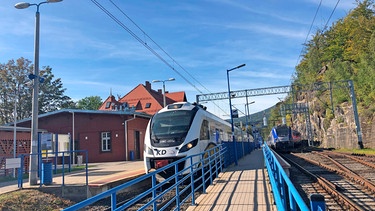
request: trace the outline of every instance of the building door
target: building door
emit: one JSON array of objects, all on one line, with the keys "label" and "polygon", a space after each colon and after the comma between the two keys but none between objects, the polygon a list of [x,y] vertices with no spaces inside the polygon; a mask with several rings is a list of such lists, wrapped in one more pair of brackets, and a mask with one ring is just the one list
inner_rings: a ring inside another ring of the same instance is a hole
[{"label": "building door", "polygon": [[141,159],[140,156],[141,155],[140,148],[140,131],[135,131],[134,138],[135,136],[135,159],[137,160]]}]

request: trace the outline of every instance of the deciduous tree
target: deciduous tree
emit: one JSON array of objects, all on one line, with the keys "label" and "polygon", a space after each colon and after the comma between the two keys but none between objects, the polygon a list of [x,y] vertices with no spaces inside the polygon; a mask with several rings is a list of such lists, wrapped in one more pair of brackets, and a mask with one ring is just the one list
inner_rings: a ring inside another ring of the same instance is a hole
[{"label": "deciduous tree", "polygon": [[[33,72],[33,66],[31,61],[22,57],[16,60],[10,60],[5,64],[0,64],[0,124],[4,124],[14,122],[14,105],[17,104],[17,120],[31,117],[32,109],[32,91],[33,81],[28,78],[28,75]],[[40,71],[40,76],[44,78],[44,82],[40,84],[40,91],[38,101],[39,114],[41,114],[63,108],[70,108],[74,106],[74,104],[70,97],[63,95],[66,89],[64,88],[60,78],[54,80],[54,76],[52,73],[52,68],[47,66],[42,68]]]},{"label": "deciduous tree", "polygon": [[101,106],[102,102],[102,101],[101,97],[97,96],[90,96],[82,99],[77,102],[77,108],[87,110],[96,110]]}]

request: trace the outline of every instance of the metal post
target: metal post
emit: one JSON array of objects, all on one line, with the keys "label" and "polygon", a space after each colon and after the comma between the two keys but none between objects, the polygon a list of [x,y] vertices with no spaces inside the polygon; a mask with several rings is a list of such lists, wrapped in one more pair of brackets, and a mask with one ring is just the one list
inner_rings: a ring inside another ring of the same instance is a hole
[{"label": "metal post", "polygon": [[30,169],[29,182],[31,186],[37,184],[38,157],[40,157],[35,155],[39,152],[38,147],[39,143],[38,136],[38,105],[39,83],[39,39],[40,21],[39,6],[46,3],[54,3],[63,1],[61,0],[47,0],[37,4],[33,4],[22,2],[15,4],[15,8],[19,9],[23,9],[27,8],[31,6],[36,6],[37,8],[35,19],[35,31],[34,54],[34,70],[32,80],[33,78],[32,110],[31,131],[31,142]]},{"label": "metal post", "polygon": [[[251,126],[252,131],[253,129],[250,123],[251,123],[250,109],[249,108],[250,104],[252,104],[256,102],[254,101],[253,101],[249,103],[248,102],[247,96],[246,98],[247,112],[249,116],[248,119],[246,117],[246,121],[248,121],[248,125]],[[249,134],[247,136],[248,138],[249,143],[250,141]]]},{"label": "metal post", "polygon": [[73,163],[72,163],[74,166],[75,162],[75,114],[73,110],[72,112],[72,148],[73,152],[72,153],[73,157],[72,159]]},{"label": "metal post", "polygon": [[358,140],[358,145],[360,149],[362,149],[364,148],[362,140],[362,135],[359,118],[358,115],[356,99],[353,82],[354,81],[350,80],[348,82],[350,90],[350,98],[351,96],[353,110],[356,127],[356,129]]},{"label": "metal post", "polygon": [[241,68],[242,67],[246,65],[247,64],[243,64],[241,65],[240,65],[231,69],[227,70],[227,77],[228,91],[229,105],[230,109],[231,125],[232,139],[234,147],[235,160],[235,164],[236,166],[238,165],[237,156],[237,150],[235,137],[234,128],[232,105],[231,98],[230,86],[229,79],[229,72],[235,69]]},{"label": "metal post", "polygon": [[232,138],[234,149],[235,160],[235,164],[236,166],[238,165],[237,156],[237,150],[235,137],[234,130],[233,115],[231,99],[230,89],[229,76],[229,71],[227,71],[227,76],[228,90],[228,94],[229,102],[230,112],[231,126]]},{"label": "metal post", "polygon": [[163,81],[163,107],[166,107],[166,102],[165,89],[165,81]]},{"label": "metal post", "polygon": [[37,9],[35,21],[35,31],[34,54],[34,70],[33,74],[34,74],[36,78],[34,78],[33,83],[32,106],[32,110],[31,133],[31,152],[34,156],[30,156],[30,170],[29,185],[36,185],[37,183],[38,160],[38,156],[36,156],[38,152],[38,104],[39,82],[39,77],[38,79],[39,73],[39,36],[40,22],[39,5],[36,5]]},{"label": "metal post", "polygon": [[332,88],[332,86],[331,82],[328,82],[330,94],[331,108],[333,116],[335,116],[335,114],[333,104]]},{"label": "metal post", "polygon": [[165,88],[165,82],[168,81],[173,81],[176,79],[174,78],[170,78],[167,80],[155,80],[151,81],[154,83],[158,82],[162,82],[163,84],[163,94],[162,92],[163,96],[163,107],[166,107],[166,103]]},{"label": "metal post", "polygon": [[[13,158],[16,158],[17,144],[16,145],[17,133],[17,97],[15,94],[14,110],[14,128],[12,129],[14,129],[13,133],[14,131],[13,138]],[[13,171],[13,176],[15,179],[16,175],[16,168],[14,168]]]},{"label": "metal post", "polygon": [[249,123],[248,119],[248,115],[250,115],[249,111],[249,107],[248,98],[247,91],[246,93],[246,97],[245,112],[246,113],[245,116],[246,124],[244,125],[246,125],[245,129],[247,141],[250,142],[248,130]]}]

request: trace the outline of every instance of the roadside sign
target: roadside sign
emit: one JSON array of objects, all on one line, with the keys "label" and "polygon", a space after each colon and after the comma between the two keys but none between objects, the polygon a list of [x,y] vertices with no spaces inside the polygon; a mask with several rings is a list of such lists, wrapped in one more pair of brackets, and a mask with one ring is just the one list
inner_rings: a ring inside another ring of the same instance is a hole
[{"label": "roadside sign", "polygon": [[21,158],[7,158],[6,161],[6,169],[19,168],[21,167]]}]

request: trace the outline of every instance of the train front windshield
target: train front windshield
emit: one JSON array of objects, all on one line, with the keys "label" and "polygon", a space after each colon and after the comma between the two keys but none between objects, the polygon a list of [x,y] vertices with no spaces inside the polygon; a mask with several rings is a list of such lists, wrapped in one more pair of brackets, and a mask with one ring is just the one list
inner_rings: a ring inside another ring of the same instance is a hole
[{"label": "train front windshield", "polygon": [[152,118],[150,135],[151,137],[151,145],[158,147],[166,147],[177,146],[184,142],[186,136],[190,128],[190,126],[197,111],[196,108],[192,110],[179,110],[171,111],[160,113],[158,113]]},{"label": "train front windshield", "polygon": [[280,126],[276,128],[277,132],[277,135],[280,137],[284,137],[288,136],[289,132],[289,128],[285,126]]}]

